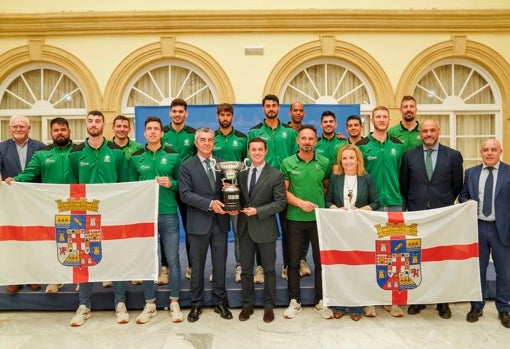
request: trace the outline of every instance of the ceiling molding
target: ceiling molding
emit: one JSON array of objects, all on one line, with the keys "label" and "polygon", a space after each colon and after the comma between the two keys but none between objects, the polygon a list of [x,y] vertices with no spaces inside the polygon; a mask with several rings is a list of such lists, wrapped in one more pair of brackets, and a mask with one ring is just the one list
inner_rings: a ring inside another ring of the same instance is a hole
[{"label": "ceiling molding", "polygon": [[0,14],[0,37],[43,36],[135,34],[190,33],[293,33],[317,31],[323,33],[354,32],[447,32],[451,33],[498,32],[510,32],[510,10],[348,10],[342,9],[322,10],[304,9],[294,10],[208,11],[136,11],[114,12],[72,12],[28,14]]}]

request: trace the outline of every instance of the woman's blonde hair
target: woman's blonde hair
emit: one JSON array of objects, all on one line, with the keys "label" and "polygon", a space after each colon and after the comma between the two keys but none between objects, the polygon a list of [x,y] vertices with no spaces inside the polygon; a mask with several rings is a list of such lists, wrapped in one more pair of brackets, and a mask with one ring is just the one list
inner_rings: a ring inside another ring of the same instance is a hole
[{"label": "woman's blonde hair", "polygon": [[357,168],[356,175],[359,176],[365,175],[367,173],[364,166],[364,161],[363,156],[360,150],[356,145],[352,144],[348,144],[340,148],[337,154],[337,163],[335,167],[335,173],[339,175],[340,175],[344,174],[344,170],[342,166],[342,153],[347,150],[351,150],[355,152],[357,160]]}]

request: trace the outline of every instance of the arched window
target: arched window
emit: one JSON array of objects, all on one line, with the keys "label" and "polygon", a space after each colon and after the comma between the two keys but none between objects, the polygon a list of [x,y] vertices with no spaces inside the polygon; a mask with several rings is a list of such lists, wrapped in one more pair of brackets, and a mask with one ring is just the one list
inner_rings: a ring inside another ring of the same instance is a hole
[{"label": "arched window", "polygon": [[294,73],[290,75],[287,81],[284,85],[282,103],[291,103],[295,101],[300,101],[306,104],[360,104],[360,111],[361,115],[364,120],[365,134],[369,133],[370,125],[370,115],[371,111],[375,105],[375,99],[373,90],[364,75],[352,66],[342,61],[330,59],[315,60],[299,67]]},{"label": "arched window", "polygon": [[442,60],[432,66],[422,74],[414,88],[413,95],[416,99],[418,104],[418,119],[433,118],[439,122],[441,130],[440,142],[461,151],[463,155],[465,168],[478,164],[480,160],[479,150],[482,140],[491,137],[495,137],[501,140],[502,130],[501,112],[502,108],[501,98],[497,86],[491,77],[484,69],[470,61],[458,59]]},{"label": "arched window", "polygon": [[142,70],[133,78],[129,84],[123,99],[122,108],[124,114],[134,116],[134,106],[141,105],[146,106],[169,105],[174,98],[183,98],[189,104],[212,104],[217,103],[218,97],[213,85],[207,75],[201,71],[197,66],[180,61],[158,62]]},{"label": "arched window", "polygon": [[10,137],[8,126],[9,118],[14,115],[24,115],[30,118],[31,126],[30,137],[48,143],[52,141],[49,135],[49,124],[52,118],[58,116],[65,117],[69,121],[74,141],[80,142],[85,139],[85,122],[86,108],[83,90],[77,81],[68,71],[56,65],[50,64],[30,64],[16,70],[0,85],[0,139],[4,140]]}]

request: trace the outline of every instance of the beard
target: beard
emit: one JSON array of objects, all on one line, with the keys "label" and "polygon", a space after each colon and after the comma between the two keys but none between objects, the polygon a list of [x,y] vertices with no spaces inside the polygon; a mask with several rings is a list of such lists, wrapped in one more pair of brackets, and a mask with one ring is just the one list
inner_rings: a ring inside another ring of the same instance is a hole
[{"label": "beard", "polygon": [[53,143],[58,147],[63,147],[69,144],[70,142],[70,138],[57,138],[59,139],[55,139]]}]

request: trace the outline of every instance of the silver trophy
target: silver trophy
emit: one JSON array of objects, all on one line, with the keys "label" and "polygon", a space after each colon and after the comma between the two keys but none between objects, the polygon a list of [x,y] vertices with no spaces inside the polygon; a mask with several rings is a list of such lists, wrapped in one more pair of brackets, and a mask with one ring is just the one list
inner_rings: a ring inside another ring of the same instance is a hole
[{"label": "silver trophy", "polygon": [[244,161],[233,161],[215,162],[210,166],[214,166],[216,171],[221,172],[223,175],[222,181],[225,185],[225,182],[228,182],[232,185],[226,186],[222,189],[223,193],[223,201],[225,205],[224,210],[227,211],[237,211],[241,209],[240,202],[240,191],[237,185],[237,176],[238,172],[248,169],[247,163],[248,159],[244,159]]}]

